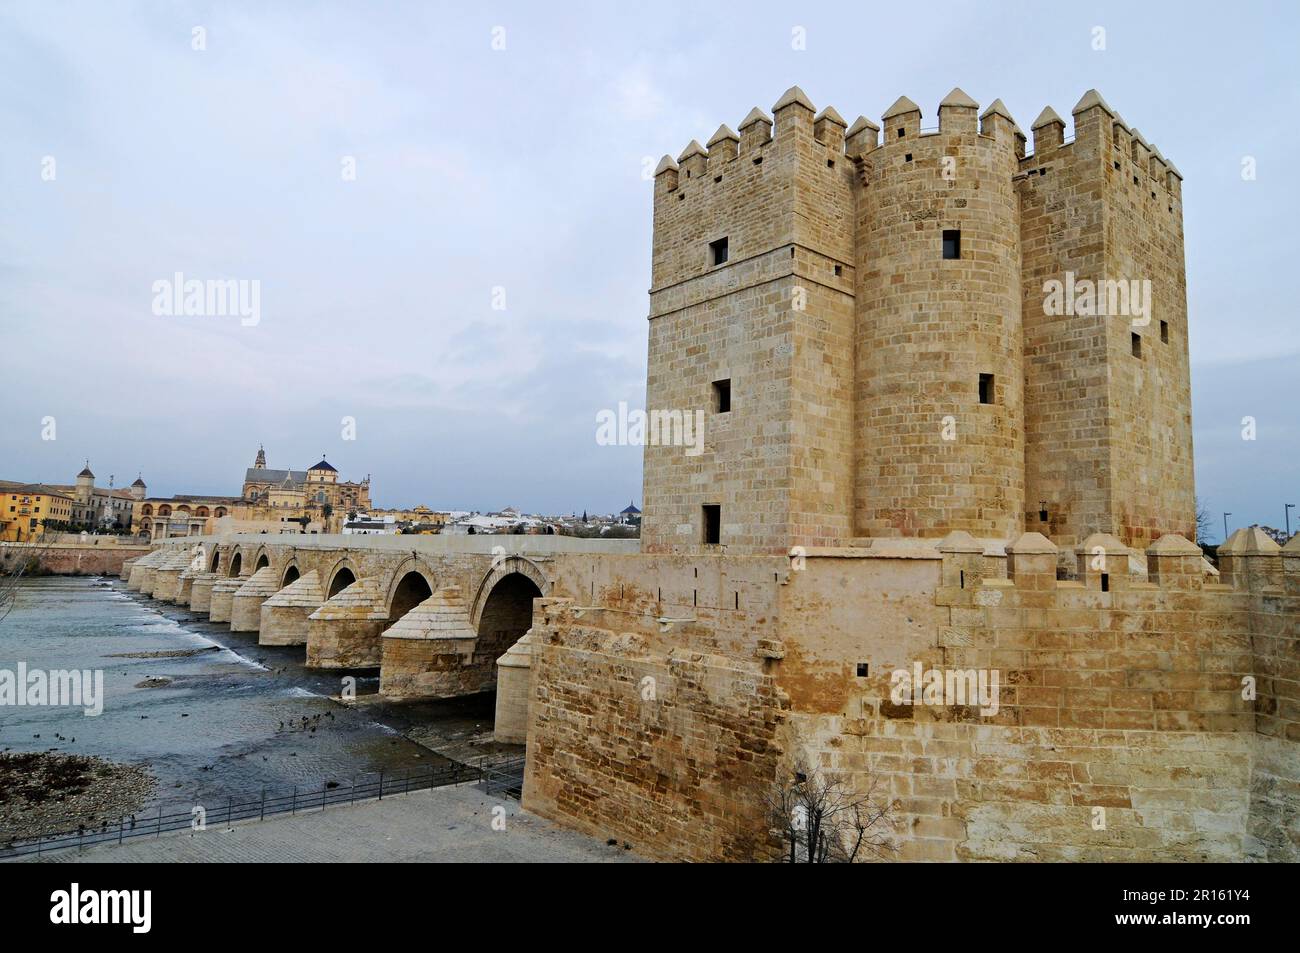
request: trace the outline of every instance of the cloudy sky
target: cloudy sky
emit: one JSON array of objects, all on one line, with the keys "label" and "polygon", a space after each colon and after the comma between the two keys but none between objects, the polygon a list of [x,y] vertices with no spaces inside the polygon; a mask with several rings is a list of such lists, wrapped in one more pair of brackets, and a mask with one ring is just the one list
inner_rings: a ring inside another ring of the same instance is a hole
[{"label": "cloudy sky", "polygon": [[[815,104],[875,119],[903,93],[934,123],[936,103],[956,84],[984,105],[1001,96],[1024,129],[1046,104],[1064,115],[1093,86],[1183,171],[1198,493],[1217,521],[1283,523],[1283,502],[1300,502],[1300,337],[1289,279],[1296,274],[1296,5],[1123,4],[702,4],[8,3],[0,4],[0,371],[7,411],[0,420],[0,478],[70,481],[87,456],[102,482],[145,476],[152,493],[235,493],[261,442],[273,467],[307,467],[324,452],[348,479],[372,473],[377,503],[553,511],[616,510],[640,495],[640,450],[596,446],[596,412],[644,399],[651,195],[643,168],[801,84]],[[154,315],[153,283],[175,275],[260,281],[260,321]],[[1257,418],[1257,440],[1240,439],[1244,416]],[[56,419],[57,440],[41,440],[44,417]],[[343,440],[343,417],[356,418],[356,440]],[[1253,157],[1257,177],[1242,179],[1243,158]]]}]

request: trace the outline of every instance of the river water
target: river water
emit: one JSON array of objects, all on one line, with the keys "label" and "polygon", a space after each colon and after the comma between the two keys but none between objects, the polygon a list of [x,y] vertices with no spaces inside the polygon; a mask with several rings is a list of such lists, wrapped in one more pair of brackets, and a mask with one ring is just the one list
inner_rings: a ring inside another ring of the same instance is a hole
[{"label": "river water", "polygon": [[[146,765],[158,780],[157,793],[146,809],[242,796],[287,794],[294,788],[315,791],[331,780],[345,786],[352,778],[382,771],[389,777],[423,772],[446,761],[403,735],[402,715],[374,705],[343,706],[328,697],[340,693],[342,673],[306,670],[304,647],[258,647],[255,633],[237,634],[177,607],[128,591],[118,579],[80,577],[51,577],[23,581],[12,613],[0,624],[0,668],[16,672],[21,661],[30,669],[102,669],[105,693],[102,714],[88,718],[80,708],[0,705],[0,750],[66,752]],[[378,679],[374,672],[356,674],[358,696],[377,691]],[[191,657],[122,657],[131,654],[202,649]],[[137,687],[148,679],[170,679],[164,687]]]}]

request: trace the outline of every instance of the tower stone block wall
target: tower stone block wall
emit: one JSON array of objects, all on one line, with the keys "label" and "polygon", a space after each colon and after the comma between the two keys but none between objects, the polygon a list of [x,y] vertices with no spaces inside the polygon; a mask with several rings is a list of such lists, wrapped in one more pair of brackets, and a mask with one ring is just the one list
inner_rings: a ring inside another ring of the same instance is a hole
[{"label": "tower stone block wall", "polygon": [[[647,411],[705,411],[703,452],[647,441],[643,538],[647,552],[779,553],[793,546],[847,545],[862,537],[942,537],[955,530],[1004,541],[1026,531],[1042,532],[1067,550],[1095,532],[1110,533],[1139,550],[1164,534],[1194,532],[1194,505],[1180,175],[1092,90],[1073,112],[1074,135],[1049,107],[1034,125],[1032,149],[1000,100],[984,110],[958,89],[940,103],[937,128],[924,128],[922,110],[904,96],[883,116],[883,130],[862,117],[848,127],[832,108],[820,112],[794,87],[766,114],[754,109],[736,134],[723,125],[705,147],[693,141],[676,161],[667,156],[656,170]],[[1056,308],[1048,301],[1048,282],[1097,284],[1098,296]],[[717,506],[720,519],[716,544],[707,537],[705,508]],[[729,386],[730,410],[718,411],[716,382]],[[1096,313],[1113,299],[1123,291],[1124,313]]]}]

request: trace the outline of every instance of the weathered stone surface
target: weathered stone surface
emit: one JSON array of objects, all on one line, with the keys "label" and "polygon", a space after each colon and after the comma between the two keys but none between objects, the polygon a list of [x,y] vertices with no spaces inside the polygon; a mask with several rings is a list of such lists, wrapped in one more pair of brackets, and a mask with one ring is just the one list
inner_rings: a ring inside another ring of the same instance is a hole
[{"label": "weathered stone surface", "polygon": [[378,667],[382,656],[380,635],[387,621],[385,605],[386,591],[380,588],[379,581],[372,578],[360,578],[324,603],[308,617],[307,665],[311,667],[328,668],[355,668]]},{"label": "weathered stone surface", "polygon": [[472,664],[478,639],[459,586],[448,586],[439,589],[382,633],[382,657],[380,694],[395,698],[418,697],[446,697],[472,693],[492,687],[496,673],[489,664]]},{"label": "weathered stone surface", "polygon": [[312,569],[262,602],[260,612],[259,645],[306,645],[308,640],[309,616],[325,602],[323,587],[318,572]]},{"label": "weathered stone surface", "polygon": [[261,607],[264,601],[276,593],[279,587],[279,574],[273,567],[267,566],[256,571],[232,596],[230,626],[232,631],[241,632],[255,632],[259,630],[261,618]]},{"label": "weathered stone surface", "polygon": [[212,585],[209,600],[209,620],[213,622],[230,622],[234,596],[240,587],[246,582],[248,577],[221,577]]}]

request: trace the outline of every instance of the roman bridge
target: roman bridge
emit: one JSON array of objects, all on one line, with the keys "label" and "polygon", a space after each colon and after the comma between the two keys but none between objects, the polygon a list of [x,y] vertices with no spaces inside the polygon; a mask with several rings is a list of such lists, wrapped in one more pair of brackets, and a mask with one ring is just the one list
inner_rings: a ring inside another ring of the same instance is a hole
[{"label": "roman bridge", "polygon": [[[129,588],[229,624],[231,631],[257,633],[259,645],[304,645],[307,666],[324,669],[380,669],[380,693],[389,698],[448,697],[496,689],[499,676],[519,675],[521,682],[498,691],[498,710],[526,703],[528,651],[518,644],[532,625],[535,599],[548,596],[558,586],[571,596],[596,584],[587,580],[604,557],[637,554],[639,540],[592,540],[558,536],[301,536],[236,535],[171,540],[123,567]],[[499,738],[522,741],[522,710],[499,725]]]}]

